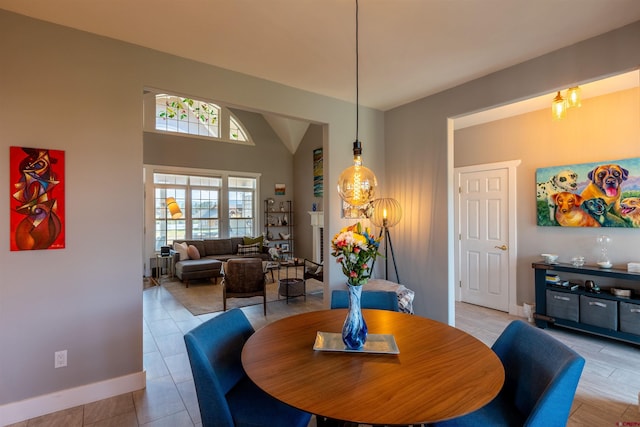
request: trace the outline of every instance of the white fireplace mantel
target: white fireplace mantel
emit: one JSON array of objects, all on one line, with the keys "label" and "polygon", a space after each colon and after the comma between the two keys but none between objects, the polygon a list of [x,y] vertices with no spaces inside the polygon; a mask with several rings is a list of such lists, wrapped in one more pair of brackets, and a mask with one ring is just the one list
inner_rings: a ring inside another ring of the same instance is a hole
[{"label": "white fireplace mantel", "polygon": [[321,263],[322,259],[321,257],[322,251],[322,233],[324,225],[324,218],[323,211],[310,211],[309,214],[311,218],[312,234],[312,260],[317,263]]}]

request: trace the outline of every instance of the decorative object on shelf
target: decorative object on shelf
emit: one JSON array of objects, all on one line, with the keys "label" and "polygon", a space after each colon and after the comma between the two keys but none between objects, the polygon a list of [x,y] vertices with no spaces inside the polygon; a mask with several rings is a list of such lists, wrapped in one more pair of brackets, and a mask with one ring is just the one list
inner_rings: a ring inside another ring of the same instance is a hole
[{"label": "decorative object on shelf", "polygon": [[272,198],[268,198],[267,201],[267,206],[268,204],[267,210],[271,212],[275,212],[274,211],[275,200]]},{"label": "decorative object on shelf", "polygon": [[373,213],[370,218],[371,222],[377,227],[381,227],[379,238],[380,240],[384,233],[384,245],[385,249],[384,253],[385,259],[385,280],[388,280],[388,248],[390,248],[397,282],[400,282],[391,239],[389,229],[399,223],[402,217],[402,210],[399,202],[392,198],[375,199],[372,203],[373,209]]},{"label": "decorative object on shelf", "polygon": [[545,263],[550,264],[552,264],[557,263],[558,255],[556,254],[544,253],[540,255],[543,257]]},{"label": "decorative object on shelf", "polygon": [[353,166],[346,168],[339,177],[338,182],[338,192],[341,198],[350,205],[357,207],[365,205],[371,201],[374,197],[377,184],[377,180],[373,172],[369,169],[362,165],[362,145],[358,138],[359,122],[359,54],[358,31],[358,0],[356,0],[355,18],[356,40],[356,99],[356,138],[353,144]]},{"label": "decorative object on shelf", "polygon": [[281,239],[285,240],[289,240],[291,237],[291,233],[284,233],[280,232],[279,235]]},{"label": "decorative object on shelf", "polygon": [[577,257],[573,257],[571,261],[572,265],[576,267],[582,267],[585,263],[585,258],[582,256],[575,256]]},{"label": "decorative object on shelf", "polygon": [[287,214],[284,214],[282,220],[281,225],[285,226],[288,225],[288,218]]},{"label": "decorative object on shelf", "polygon": [[284,212],[285,211],[284,204],[283,202],[280,202],[279,206],[280,212]]},{"label": "decorative object on shelf", "polygon": [[336,261],[341,264],[343,273],[347,278],[347,285],[349,289],[349,307],[347,316],[344,323],[342,332],[345,345],[350,349],[359,349],[365,344],[367,332],[366,323],[362,315],[360,303],[361,287],[366,284],[372,273],[368,263],[378,257],[379,239],[374,238],[368,228],[364,229],[359,222],[351,226],[343,228],[331,241],[332,256],[336,257]]},{"label": "decorative object on shelf", "polygon": [[592,227],[609,227],[640,228],[640,199],[637,194],[638,187],[636,183],[640,174],[640,158],[614,160],[540,168],[536,170],[536,204],[537,226]]},{"label": "decorative object on shelf", "polygon": [[281,250],[283,253],[287,253],[290,252],[290,247],[288,243],[282,243],[281,246]]},{"label": "decorative object on shelf", "polygon": [[596,238],[596,241],[600,248],[600,254],[597,263],[599,267],[604,268],[611,268],[612,265],[609,259],[608,254],[608,248],[611,242],[610,236],[605,235],[601,235]]},{"label": "decorative object on shelf", "polygon": [[313,203],[312,206],[312,211],[315,212],[317,211],[317,203]]}]

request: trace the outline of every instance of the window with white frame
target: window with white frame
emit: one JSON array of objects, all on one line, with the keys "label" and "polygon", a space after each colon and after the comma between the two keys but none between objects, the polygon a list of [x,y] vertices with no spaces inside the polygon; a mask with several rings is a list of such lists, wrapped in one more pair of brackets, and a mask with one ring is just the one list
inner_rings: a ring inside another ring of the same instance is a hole
[{"label": "window with white frame", "polygon": [[155,121],[152,129],[159,132],[177,133],[229,142],[254,145],[250,135],[243,125],[225,105],[167,93],[149,93],[155,97]]},{"label": "window with white frame", "polygon": [[[258,179],[252,176],[238,176],[234,174],[221,173],[217,176],[185,173],[153,172],[153,185],[155,221],[155,240],[154,250],[159,251],[161,246],[170,245],[174,240],[187,239],[208,239],[212,238],[254,236],[257,229],[257,195]],[[168,198],[174,198],[180,210],[180,216],[173,215],[167,201]]]}]

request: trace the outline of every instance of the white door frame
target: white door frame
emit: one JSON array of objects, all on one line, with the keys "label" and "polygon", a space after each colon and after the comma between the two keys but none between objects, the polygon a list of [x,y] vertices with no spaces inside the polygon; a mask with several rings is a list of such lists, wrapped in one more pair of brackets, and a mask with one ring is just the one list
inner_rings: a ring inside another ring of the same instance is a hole
[{"label": "white door frame", "polygon": [[[517,214],[516,167],[521,164],[521,160],[507,161],[487,164],[483,164],[454,168],[453,172],[454,178],[453,188],[455,192],[454,201],[454,236],[460,236],[460,196],[457,190],[459,187],[459,177],[461,173],[478,172],[499,169],[508,169],[508,195],[509,199],[508,204],[508,240],[507,244],[509,248],[508,252],[509,266],[508,276],[509,284],[508,290],[509,314],[516,315],[519,313],[517,306],[516,268],[517,264],[517,228],[516,224]],[[454,237],[454,257],[453,261],[454,269],[454,289],[455,301],[461,301],[461,289],[459,285],[461,278],[461,266],[460,241],[458,237]]]}]

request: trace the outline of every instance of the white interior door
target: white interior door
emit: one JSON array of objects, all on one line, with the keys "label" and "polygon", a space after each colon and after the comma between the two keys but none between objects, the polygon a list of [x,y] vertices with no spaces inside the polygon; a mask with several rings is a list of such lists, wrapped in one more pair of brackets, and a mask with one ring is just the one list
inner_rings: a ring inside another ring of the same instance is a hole
[{"label": "white interior door", "polygon": [[462,301],[508,312],[510,300],[510,239],[509,232],[511,228],[509,222],[509,167],[498,167],[481,170],[465,171],[457,173],[459,193],[458,215],[459,235],[459,275],[460,297]]}]

